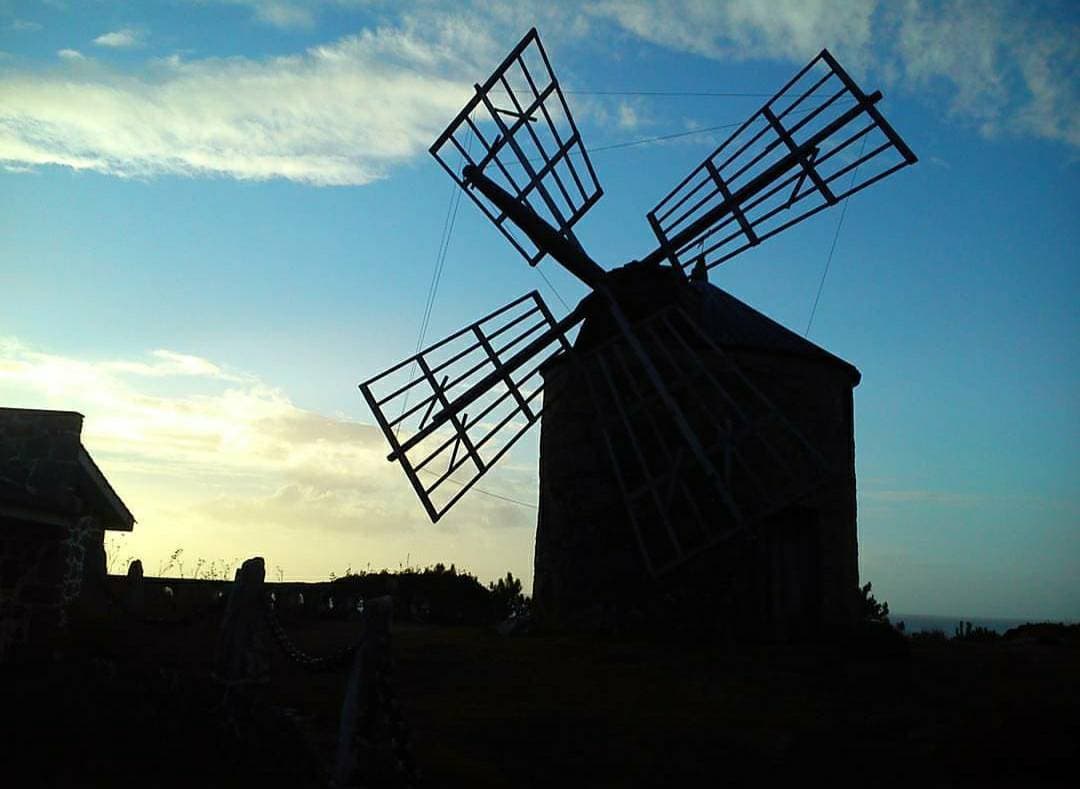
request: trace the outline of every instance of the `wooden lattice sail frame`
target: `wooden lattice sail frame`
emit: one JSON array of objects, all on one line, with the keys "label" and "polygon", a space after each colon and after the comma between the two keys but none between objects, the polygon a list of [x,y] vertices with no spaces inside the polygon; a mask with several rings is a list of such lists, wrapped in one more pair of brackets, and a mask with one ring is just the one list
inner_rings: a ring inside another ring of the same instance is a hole
[{"label": "wooden lattice sail frame", "polygon": [[[430,518],[437,522],[542,417],[542,365],[572,349],[571,334],[588,315],[604,309],[613,336],[573,361],[582,370],[644,564],[654,576],[672,570],[696,554],[808,494],[830,476],[819,454],[686,313],[667,303],[650,310],[626,309],[609,280],[611,273],[589,256],[572,230],[603,193],[565,98],[535,29],[528,32],[433,144],[430,152],[531,266],[549,256],[590,288],[591,294],[559,320],[536,292],[528,293],[362,383],[361,389],[392,450],[387,459],[400,463]],[[708,270],[918,160],[877,108],[881,92],[865,94],[826,49],[822,51],[651,210],[647,218],[658,239],[657,248],[622,269],[620,277],[670,267],[672,277],[688,279],[688,269]],[[762,486],[754,465],[767,462],[784,485]]]}]

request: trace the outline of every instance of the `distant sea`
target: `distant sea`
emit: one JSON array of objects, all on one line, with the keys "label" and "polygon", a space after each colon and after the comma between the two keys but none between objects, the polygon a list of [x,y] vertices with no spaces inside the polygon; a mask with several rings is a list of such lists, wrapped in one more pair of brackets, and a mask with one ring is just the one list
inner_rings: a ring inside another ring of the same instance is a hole
[{"label": "distant sea", "polygon": [[894,613],[890,612],[889,619],[894,626],[901,622],[905,623],[905,632],[909,633],[925,631],[941,630],[949,637],[953,636],[960,621],[971,622],[972,627],[983,627],[1001,634],[1012,628],[1028,623],[1036,623],[1050,621],[1045,619],[1035,618],[1025,619],[968,617]]}]

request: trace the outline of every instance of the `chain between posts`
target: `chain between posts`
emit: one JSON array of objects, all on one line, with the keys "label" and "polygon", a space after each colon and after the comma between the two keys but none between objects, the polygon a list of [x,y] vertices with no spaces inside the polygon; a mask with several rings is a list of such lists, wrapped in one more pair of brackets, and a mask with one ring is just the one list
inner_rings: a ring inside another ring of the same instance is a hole
[{"label": "chain between posts", "polygon": [[332,671],[344,668],[362,645],[364,641],[363,635],[353,643],[325,656],[312,656],[298,647],[287,634],[279,620],[272,599],[267,595],[264,599],[264,610],[267,624],[275,641],[286,657],[303,669],[314,672]]}]

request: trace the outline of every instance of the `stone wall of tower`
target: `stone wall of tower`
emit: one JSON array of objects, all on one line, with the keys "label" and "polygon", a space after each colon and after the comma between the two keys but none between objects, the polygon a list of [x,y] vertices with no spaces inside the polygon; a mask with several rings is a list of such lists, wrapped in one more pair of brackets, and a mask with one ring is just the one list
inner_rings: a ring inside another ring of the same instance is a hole
[{"label": "stone wall of tower", "polygon": [[545,371],[545,406],[540,443],[540,506],[535,554],[534,601],[539,618],[552,627],[599,624],[613,617],[648,617],[653,610],[667,617],[684,613],[692,620],[715,618],[717,626],[763,637],[790,638],[852,621],[858,580],[856,531],[852,381],[848,373],[826,362],[758,352],[736,353],[740,369],[826,459],[834,474],[813,496],[755,526],[752,539],[732,539],[657,582],[643,565],[586,386],[570,358],[554,362]]},{"label": "stone wall of tower", "polygon": [[534,567],[533,600],[541,617],[557,627],[569,623],[571,619],[608,607],[635,596],[644,580],[638,552],[621,505],[621,496],[583,380],[569,363],[550,366],[545,374],[544,415],[541,424],[539,478],[540,492]]},{"label": "stone wall of tower", "polygon": [[[762,529],[808,529],[814,532],[811,548],[818,578],[817,593],[818,626],[841,627],[853,622],[857,612],[858,556],[853,397],[852,380],[828,364],[790,357],[745,353],[740,355],[740,364],[779,411],[787,416],[806,440],[822,454],[831,474],[829,482],[795,508],[794,512],[780,514],[773,523],[765,523]],[[778,635],[797,634],[804,629],[795,616],[770,625]],[[783,620],[773,606],[772,618]]]}]

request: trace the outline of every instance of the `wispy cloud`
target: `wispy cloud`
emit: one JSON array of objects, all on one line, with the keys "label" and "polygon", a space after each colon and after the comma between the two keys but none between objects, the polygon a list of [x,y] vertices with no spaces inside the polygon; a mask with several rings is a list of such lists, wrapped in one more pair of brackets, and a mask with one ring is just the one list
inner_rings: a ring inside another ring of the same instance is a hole
[{"label": "wispy cloud", "polygon": [[211,3],[248,8],[255,21],[284,30],[295,29],[304,30],[314,28],[324,8],[344,8],[370,6],[373,0],[188,0],[201,4]]},{"label": "wispy cloud", "polygon": [[886,504],[902,504],[906,503],[951,505],[952,506],[964,506],[977,505],[986,502],[988,498],[986,494],[968,493],[927,489],[875,489],[860,491],[860,498],[870,502]]},{"label": "wispy cloud", "polygon": [[1080,81],[1076,80],[1080,61],[1080,25],[1032,14],[1033,6],[1008,3],[987,4],[965,0],[953,0],[939,4],[910,0],[900,10],[891,10],[897,33],[895,52],[908,88],[930,92],[940,81],[952,86],[951,110],[959,116],[974,119],[985,134],[1020,133],[1080,146]]},{"label": "wispy cloud", "polygon": [[808,59],[824,46],[842,47],[850,51],[866,50],[872,39],[872,20],[876,4],[875,0],[856,0],[844,4],[842,9],[831,3],[814,0],[779,0],[769,3],[741,0],[702,3],[691,0],[600,0],[587,5],[588,13],[598,19],[610,19],[639,38],[673,49],[717,59],[789,58],[796,60]]},{"label": "wispy cloud", "polygon": [[15,19],[6,27],[13,32],[21,33],[26,32],[35,32],[40,30],[44,27],[40,23],[28,20],[19,19]]},{"label": "wispy cloud", "polygon": [[[357,185],[383,177],[389,167],[418,155],[465,100],[472,80],[495,56],[491,40],[461,20],[445,19],[433,27],[402,26],[369,30],[296,55],[258,60],[243,58],[159,61],[149,72],[138,77],[99,66],[91,73],[12,73],[0,78],[0,161],[24,165],[57,164],[122,176],[147,177],[161,174],[222,175],[242,179],[283,178],[320,185]],[[68,59],[82,59],[68,50]]]},{"label": "wispy cloud", "polygon": [[769,3],[747,0],[701,3],[690,0],[599,0],[586,7],[593,18],[610,20],[637,37],[673,49],[722,60],[778,58],[802,63],[824,46],[833,50],[855,71],[874,71],[931,101],[943,91],[955,116],[975,123],[985,135],[1008,133],[1034,136],[1080,146],[1080,82],[1075,78],[1080,60],[1080,27],[1074,21],[1050,19],[1052,8],[1036,3],[1002,2],[989,4],[972,0],[884,2],[877,0],[852,0],[846,3],[785,0]]},{"label": "wispy cloud", "polygon": [[124,28],[119,30],[102,34],[93,39],[93,43],[99,46],[113,48],[128,48],[140,46],[143,43],[144,35],[141,31],[131,28]]},{"label": "wispy cloud", "polygon": [[122,361],[104,362],[99,365],[103,371],[151,377],[170,377],[181,376],[204,377],[228,381],[243,381],[248,380],[243,375],[227,372],[220,367],[201,357],[178,353],[163,349],[151,351],[152,362],[136,361]]},{"label": "wispy cloud", "polygon": [[[988,5],[967,0],[884,2],[880,0],[852,0],[840,7],[830,2],[733,0],[702,3],[689,0],[599,0],[579,5],[523,1],[513,5],[477,0],[451,9],[424,3],[383,6],[383,18],[397,20],[296,54],[281,56],[150,60],[138,71],[117,70],[65,49],[59,53],[69,70],[26,71],[16,67],[0,74],[0,165],[20,167],[53,164],[131,178],[170,174],[258,179],[281,178],[317,185],[361,185],[386,176],[393,167],[418,157],[471,91],[471,84],[488,70],[529,24],[540,24],[552,49],[570,42],[607,54],[626,48],[626,37],[717,60],[780,59],[800,64],[826,45],[857,73],[871,73],[990,135],[1024,135],[1080,146],[1080,30],[1075,23],[1032,12],[1030,5],[1010,2]],[[652,115],[646,102],[615,104],[576,95],[575,108],[597,124],[624,129],[646,126]],[[281,26],[313,25],[325,3],[237,0],[263,21]],[[100,35],[98,45],[138,42],[135,27]],[[581,75],[560,73],[572,82]]]},{"label": "wispy cloud", "polygon": [[309,2],[305,3],[288,0],[218,0],[223,3],[248,7],[258,21],[280,28],[310,28],[315,24],[317,2]]},{"label": "wispy cloud", "polygon": [[620,104],[618,111],[620,128],[632,129],[637,127],[639,123],[636,111],[630,104],[624,102]]},{"label": "wispy cloud", "polygon": [[977,491],[956,491],[928,488],[876,488],[871,484],[860,487],[859,494],[860,505],[883,509],[913,505],[919,507],[928,506],[961,509],[994,508],[1009,505],[1019,505],[1030,511],[1076,512],[1080,509],[1075,501],[1056,497],[1036,495],[1020,495],[991,490]]},{"label": "wispy cloud", "polygon": [[73,61],[83,60],[85,57],[82,53],[77,50],[66,48],[57,51],[57,56],[64,60]]}]

